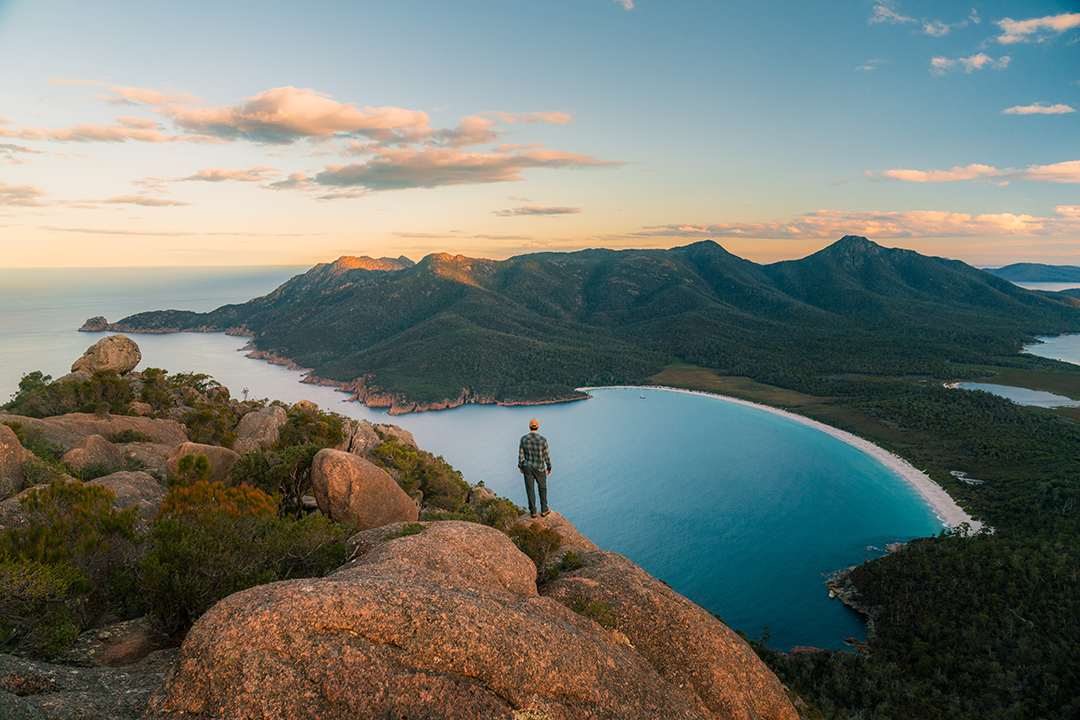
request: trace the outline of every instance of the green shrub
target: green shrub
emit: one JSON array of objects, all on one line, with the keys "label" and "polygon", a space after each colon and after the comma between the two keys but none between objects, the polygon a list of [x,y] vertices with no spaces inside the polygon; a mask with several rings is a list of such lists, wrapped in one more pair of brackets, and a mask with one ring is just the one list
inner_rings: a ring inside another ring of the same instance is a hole
[{"label": "green shrub", "polygon": [[203,613],[219,600],[235,592],[264,583],[296,577],[319,577],[339,566],[345,559],[345,530],[322,516],[312,515],[297,521],[274,516],[276,505],[272,497],[255,488],[246,486],[226,488],[223,484],[201,482],[187,488],[175,487],[163,502],[161,511],[151,530],[151,549],[141,566],[143,591],[151,609],[172,632],[184,632]]},{"label": "green shrub", "polygon": [[313,407],[294,407],[287,412],[287,423],[279,429],[279,440],[274,448],[280,450],[294,445],[313,444],[321,449],[334,447],[342,443],[344,436],[344,418],[336,413],[322,412]]},{"label": "green shrub", "polygon": [[154,438],[148,434],[130,429],[126,429],[120,432],[110,435],[107,439],[114,444],[118,444],[142,442],[153,442]]},{"label": "green shrub", "polygon": [[461,474],[442,458],[406,445],[401,445],[393,435],[379,433],[383,440],[372,452],[372,461],[389,472],[405,493],[412,494],[417,488],[423,492],[425,506],[454,513],[463,510],[469,491],[469,486],[463,479]]},{"label": "green shrub", "polygon": [[404,524],[400,531],[383,539],[387,542],[399,538],[420,534],[428,527],[422,523],[417,522],[415,523],[408,523]]},{"label": "green shrub", "polygon": [[[53,652],[71,633],[62,630],[70,624],[77,629],[86,627],[110,608],[110,590],[116,577],[130,573],[136,563],[136,546],[141,540],[136,531],[139,516],[136,508],[119,511],[111,506],[115,496],[110,489],[74,481],[55,480],[43,488],[32,488],[19,500],[27,521],[26,527],[7,529],[0,540],[0,554],[9,561],[8,571],[13,583],[38,583],[34,585],[19,585],[25,591],[12,600],[15,607],[28,608],[45,603],[46,623],[50,628],[47,641],[36,635],[32,642],[35,652]],[[31,587],[53,588],[41,596],[24,589]]]},{"label": "green shrub", "polygon": [[58,444],[48,441],[41,430],[31,427],[26,427],[20,422],[4,422],[14,432],[21,445],[36,456],[48,462],[58,463],[64,452],[63,448]]},{"label": "green shrub", "polygon": [[592,619],[604,628],[613,629],[616,625],[615,615],[612,610],[606,603],[600,602],[591,602],[582,598],[575,601],[571,607],[573,611],[585,617]]},{"label": "green shrub", "polygon": [[569,572],[579,569],[584,566],[577,552],[569,550],[563,555],[561,562],[562,570]]},{"label": "green shrub", "polygon": [[507,532],[523,513],[523,509],[506,499],[497,497],[484,500],[474,505],[466,504],[459,508],[456,512],[448,513],[439,512],[437,519],[444,520],[459,520],[478,523]]},{"label": "green shrub", "polygon": [[134,396],[129,383],[118,377],[115,371],[100,371],[86,381],[72,380],[61,382],[50,382],[51,377],[36,371],[24,376],[19,384],[19,390],[4,408],[13,413],[38,418],[79,411],[88,412],[107,412],[111,410],[120,413],[126,413]]},{"label": "green shrub", "polygon": [[178,486],[185,487],[190,486],[196,483],[206,481],[210,474],[211,470],[210,462],[206,455],[201,454],[189,454],[179,457],[176,474],[168,478],[168,484],[172,487]]},{"label": "green shrub", "polygon": [[73,619],[79,615],[89,586],[85,575],[72,565],[65,563],[44,563],[2,553],[0,557],[0,646],[6,650],[48,657],[57,655],[78,636],[79,629]]},{"label": "green shrub", "polygon": [[257,487],[266,492],[280,495],[282,500],[280,512],[286,512],[298,516],[303,513],[300,499],[311,487],[311,469],[314,457],[321,448],[312,442],[285,448],[279,452],[250,451],[242,455],[231,468],[229,481],[231,486],[246,485]]},{"label": "green shrub", "polygon": [[533,561],[540,574],[551,563],[551,559],[558,550],[561,544],[561,537],[556,531],[535,522],[529,523],[519,523],[511,527],[507,533],[511,539],[520,550]]}]

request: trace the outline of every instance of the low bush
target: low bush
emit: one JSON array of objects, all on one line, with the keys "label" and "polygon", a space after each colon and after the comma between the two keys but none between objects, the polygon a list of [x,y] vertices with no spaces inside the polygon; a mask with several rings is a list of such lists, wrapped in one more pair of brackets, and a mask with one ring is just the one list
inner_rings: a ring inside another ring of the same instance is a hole
[{"label": "low bush", "polygon": [[275,517],[276,505],[273,498],[255,487],[243,486],[228,488],[222,484],[200,481],[189,487],[175,487],[166,498],[151,531],[151,549],[141,566],[143,590],[151,609],[171,632],[182,633],[217,600],[250,587],[287,578],[322,576],[345,561],[345,530],[322,516],[312,515],[299,520]]},{"label": "low bush", "polygon": [[571,605],[571,609],[582,616],[587,617],[593,620],[603,627],[609,629],[615,628],[616,624],[615,616],[612,610],[606,603],[600,602],[591,602],[582,598],[577,600]]},{"label": "low bush", "polygon": [[22,652],[37,656],[49,657],[57,655],[78,636],[79,628],[74,619],[80,615],[89,585],[84,574],[68,563],[44,563],[6,554],[0,554],[0,646],[9,652]]},{"label": "low bush", "polygon": [[[55,479],[45,488],[32,488],[19,501],[27,522],[25,527],[8,528],[0,539],[0,555],[5,563],[3,596],[6,628],[3,632],[17,648],[41,654],[54,654],[77,635],[77,631],[88,626],[110,609],[116,578],[130,574],[136,563],[136,547],[141,540],[136,531],[139,516],[137,509],[117,510],[111,505],[115,497],[109,488]],[[19,628],[39,620],[44,624],[40,632],[26,633]]]},{"label": "low bush", "polygon": [[372,461],[387,470],[406,494],[411,494],[418,489],[423,493],[424,506],[454,513],[462,510],[469,493],[469,485],[463,479],[461,474],[442,458],[408,445],[401,445],[393,435],[381,434],[382,442],[372,451]]},{"label": "low bush", "polygon": [[535,563],[539,574],[543,574],[545,570],[551,563],[552,558],[559,549],[561,544],[561,537],[556,531],[535,522],[529,523],[519,523],[511,527],[507,534],[519,549]]}]

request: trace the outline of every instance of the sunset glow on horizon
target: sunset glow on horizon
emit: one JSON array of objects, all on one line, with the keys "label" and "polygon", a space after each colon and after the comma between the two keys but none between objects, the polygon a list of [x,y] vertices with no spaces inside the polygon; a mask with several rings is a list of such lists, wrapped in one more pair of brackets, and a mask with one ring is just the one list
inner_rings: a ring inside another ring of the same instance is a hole
[{"label": "sunset glow on horizon", "polygon": [[1019,261],[1080,265],[1080,15],[1076,2],[940,3],[878,0],[815,4],[775,0],[753,3],[605,0],[440,3],[423,0],[397,2],[74,3],[69,0],[0,0],[0,63],[7,71],[0,99],[0,267],[315,264],[346,255],[422,257],[435,251],[498,259],[529,252],[668,247],[709,239],[756,263],[803,257],[848,234],[991,268]]}]

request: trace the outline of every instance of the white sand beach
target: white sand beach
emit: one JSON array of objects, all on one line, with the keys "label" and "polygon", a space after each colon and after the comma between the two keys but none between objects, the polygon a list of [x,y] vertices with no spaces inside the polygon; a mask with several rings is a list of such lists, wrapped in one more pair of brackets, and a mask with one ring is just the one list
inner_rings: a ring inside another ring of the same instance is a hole
[{"label": "white sand beach", "polygon": [[[936,483],[925,473],[898,456],[863,438],[797,414],[769,406],[733,397],[713,393],[662,386],[612,386],[617,389],[652,390],[662,390],[703,396],[752,407],[783,416],[826,433],[872,456],[906,480],[927,502],[945,527],[955,528],[966,522],[974,533],[984,527],[982,522],[974,519],[965,511]],[[585,392],[600,388],[584,387],[577,389]]]}]

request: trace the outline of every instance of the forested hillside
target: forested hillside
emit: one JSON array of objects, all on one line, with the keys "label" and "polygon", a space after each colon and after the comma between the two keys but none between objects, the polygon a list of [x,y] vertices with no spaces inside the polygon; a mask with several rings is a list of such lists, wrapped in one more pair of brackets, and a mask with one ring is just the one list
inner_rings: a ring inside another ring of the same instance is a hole
[{"label": "forested hillside", "polygon": [[437,253],[408,268],[361,266],[352,258],[317,267],[262,298],[204,313],[165,311],[130,316],[108,327],[123,332],[240,329],[252,333],[255,347],[313,369],[316,377],[347,383],[364,377],[368,386],[413,402],[430,403],[466,395],[491,401],[539,401],[574,397],[574,387],[641,381],[674,358],[784,386],[803,384],[821,376],[846,373],[948,375],[948,364],[983,362],[1016,352],[1035,335],[1080,331],[1080,302],[1067,297],[1027,291],[962,263],[884,247],[850,235],[826,249],[800,260],[762,266],[734,256],[711,240],[668,250],[590,250],[573,253],[538,253],[496,262]]}]

